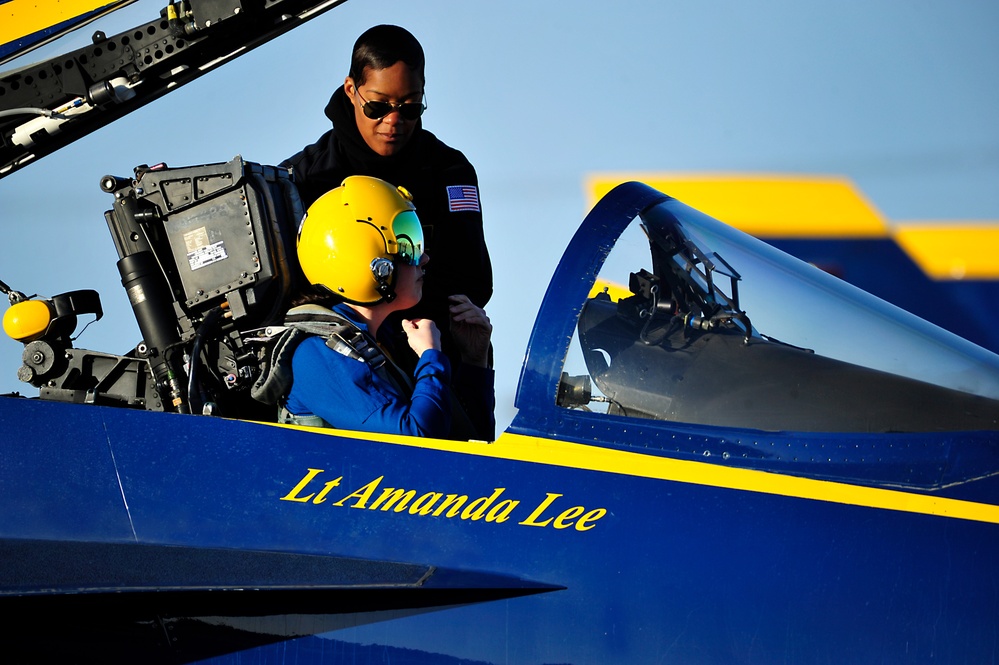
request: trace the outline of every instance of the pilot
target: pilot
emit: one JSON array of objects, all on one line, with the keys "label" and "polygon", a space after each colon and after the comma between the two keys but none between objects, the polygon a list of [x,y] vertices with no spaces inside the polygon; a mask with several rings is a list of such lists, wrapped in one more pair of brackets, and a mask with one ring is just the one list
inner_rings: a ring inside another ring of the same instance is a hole
[{"label": "pilot", "polygon": [[[440,333],[434,321],[424,318],[405,318],[401,322],[407,348],[394,347],[391,338],[384,335],[386,317],[414,307],[421,299],[429,256],[424,250],[423,230],[408,191],[372,177],[354,175],[311,205],[299,229],[298,256],[304,275],[312,286],[300,305],[289,310],[285,323],[296,338],[280,340],[274,353],[290,361],[273,360],[269,379],[280,373],[281,420],[285,422],[385,433],[445,438],[491,440],[494,433],[494,376],[488,362],[492,326],[484,310],[462,294],[452,296],[449,323],[461,361],[453,365],[441,350]],[[413,356],[413,373],[401,370],[395,361],[405,353]]]},{"label": "pilot", "polygon": [[[492,269],[484,237],[477,176],[472,165],[461,152],[446,145],[423,127],[421,118],[426,108],[423,47],[409,31],[395,25],[378,25],[364,32],[354,44],[349,71],[342,86],[335,90],[324,112],[334,125],[316,141],[281,164],[291,168],[306,208],[323,194],[336,187],[349,175],[370,175],[408,189],[419,212],[426,240],[434,253],[434,261],[427,266],[421,301],[404,316],[434,320],[441,331],[445,351],[452,360],[460,360],[460,353],[452,345],[447,324],[453,306],[448,297],[461,292],[477,307],[485,307],[492,294]],[[398,314],[392,327],[398,331]]]}]

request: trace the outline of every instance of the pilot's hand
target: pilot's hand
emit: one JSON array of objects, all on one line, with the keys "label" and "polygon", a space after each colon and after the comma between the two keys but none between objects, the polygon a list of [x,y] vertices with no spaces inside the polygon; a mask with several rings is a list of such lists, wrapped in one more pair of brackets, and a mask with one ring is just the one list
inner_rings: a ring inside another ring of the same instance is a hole
[{"label": "pilot's hand", "polygon": [[410,348],[415,352],[418,357],[422,356],[423,352],[429,349],[441,350],[440,333],[436,325],[432,320],[426,319],[404,319],[402,322],[402,330],[406,335]]},{"label": "pilot's hand", "polygon": [[451,295],[449,299],[449,308],[451,323],[450,327],[451,333],[465,363],[481,367],[488,367],[490,342],[492,326],[485,310],[477,306],[466,295]]}]

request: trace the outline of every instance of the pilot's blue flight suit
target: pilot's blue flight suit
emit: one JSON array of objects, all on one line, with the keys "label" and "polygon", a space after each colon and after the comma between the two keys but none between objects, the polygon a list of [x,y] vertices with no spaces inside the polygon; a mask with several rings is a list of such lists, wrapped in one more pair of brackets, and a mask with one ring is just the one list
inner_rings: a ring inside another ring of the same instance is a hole
[{"label": "pilot's blue flight suit", "polygon": [[[295,350],[292,359],[293,382],[284,406],[294,416],[318,416],[333,428],[440,438],[471,438],[492,440],[494,432],[494,373],[492,369],[461,365],[452,380],[451,364],[443,352],[432,349],[424,351],[417,362],[412,378],[406,377],[388,359],[385,370],[378,371],[365,361],[350,357],[330,348],[323,337],[313,335],[303,340]],[[367,327],[350,307],[340,303],[332,310],[352,323],[367,335]],[[461,406],[455,406],[451,394],[452,386],[460,398]],[[463,411],[453,416],[455,409]]]}]

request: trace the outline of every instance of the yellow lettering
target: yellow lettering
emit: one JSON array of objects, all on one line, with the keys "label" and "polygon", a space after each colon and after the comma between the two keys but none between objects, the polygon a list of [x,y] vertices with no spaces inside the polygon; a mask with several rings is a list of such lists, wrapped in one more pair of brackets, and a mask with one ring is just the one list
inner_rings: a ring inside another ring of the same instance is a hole
[{"label": "yellow lettering", "polygon": [[486,521],[500,523],[507,521],[511,512],[521,501],[507,499],[502,501],[491,509],[486,516]]},{"label": "yellow lettering", "polygon": [[[463,520],[481,521],[499,524],[510,520],[512,515],[522,502],[514,499],[501,499],[507,488],[497,486],[489,496],[481,496],[469,502],[469,495],[447,494],[436,492],[427,492],[417,497],[417,491],[391,487],[379,488],[386,476],[377,477],[330,505],[336,506],[401,513],[408,511],[409,515],[459,517]],[[554,508],[553,504],[565,495],[550,492],[519,525],[545,528],[549,526],[559,530],[573,528],[581,532],[591,530],[608,512],[606,508],[588,509],[580,504],[563,510]],[[325,482],[318,491],[305,493],[325,470],[308,467],[306,474],[281,500],[303,503],[311,502],[318,505],[326,502],[334,489],[340,487],[343,481],[343,476]],[[378,489],[381,493],[375,498]]]},{"label": "yellow lettering", "polygon": [[445,497],[444,501],[433,513],[434,516],[439,516],[452,504],[456,504],[448,511],[446,516],[450,518],[456,516],[467,499],[467,495],[460,495],[450,494]]},{"label": "yellow lettering", "polygon": [[324,489],[320,491],[320,492],[313,501],[314,504],[319,504],[324,502],[329,492],[334,488],[339,486],[342,480],[342,476],[334,480],[328,482],[324,485]]},{"label": "yellow lettering", "polygon": [[301,491],[318,475],[324,472],[325,470],[309,468],[307,473],[299,483],[285,496],[281,498],[281,500],[301,502],[307,502],[315,495],[311,494],[305,497],[300,497],[296,495]]},{"label": "yellow lettering", "polygon": [[584,506],[575,506],[561,513],[554,521],[553,527],[557,529],[564,529],[572,526],[573,522],[568,520],[573,520],[584,512]]},{"label": "yellow lettering", "polygon": [[506,488],[495,488],[494,492],[488,497],[482,497],[475,500],[470,503],[461,514],[461,519],[470,519],[474,521],[481,519],[485,515],[486,509]]},{"label": "yellow lettering", "polygon": [[395,507],[395,512],[401,512],[405,510],[409,502],[416,494],[415,490],[407,490],[392,488],[385,488],[382,494],[369,508],[373,510],[380,507],[384,511],[388,511],[397,502],[400,504]]},{"label": "yellow lettering", "polygon": [[383,480],[384,476],[380,476],[332,505],[339,506],[343,506],[346,501],[356,497],[357,501],[351,508],[366,508],[366,503],[371,497],[378,485]]},{"label": "yellow lettering", "polygon": [[440,493],[431,492],[421,496],[410,506],[409,511],[410,514],[428,515],[432,513],[433,505],[444,495]]},{"label": "yellow lettering", "polygon": [[517,524],[522,525],[544,527],[551,522],[552,518],[549,518],[543,522],[536,521],[554,501],[563,495],[562,494],[548,493],[546,499],[523,521]]},{"label": "yellow lettering", "polygon": [[587,524],[587,522],[594,522],[607,514],[607,509],[599,508],[590,511],[581,517],[576,523],[575,527],[577,531],[585,531],[593,528],[595,524]]}]

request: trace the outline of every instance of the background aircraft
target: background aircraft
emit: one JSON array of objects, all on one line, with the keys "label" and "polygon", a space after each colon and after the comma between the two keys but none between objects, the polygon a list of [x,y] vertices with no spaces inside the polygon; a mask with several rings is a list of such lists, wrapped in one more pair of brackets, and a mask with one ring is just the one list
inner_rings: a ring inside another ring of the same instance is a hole
[{"label": "background aircraft", "polygon": [[[585,175],[597,171],[668,171],[839,174],[850,178],[889,220],[974,220],[999,218],[999,88],[998,7],[982,1],[903,7],[887,0],[839,5],[815,2],[614,3],[590,8],[524,1],[472,4],[449,0],[370,2],[352,0],[332,12],[0,182],[0,203],[6,236],[0,246],[0,278],[16,290],[50,295],[84,287],[101,291],[106,315],[80,339],[80,346],[125,352],[139,337],[114,266],[116,256],[102,217],[111,199],[97,187],[101,175],[128,175],[137,164],[164,162],[179,166],[227,160],[238,153],[253,161],[275,163],[317,138],[329,125],[321,112],[333,87],[343,80],[352,41],[366,28],[383,21],[405,25],[423,42],[428,58],[428,129],[465,152],[479,170],[488,236],[496,274],[496,294],[488,310],[495,324],[500,428],[513,416],[513,394],[532,319],[548,279],[586,206]],[[96,28],[111,34],[146,21],[159,4],[139,2],[70,36],[81,47]],[[15,379],[22,347],[5,338],[0,343],[0,391],[35,392]],[[9,69],[73,47],[60,41],[3,67]]]}]

